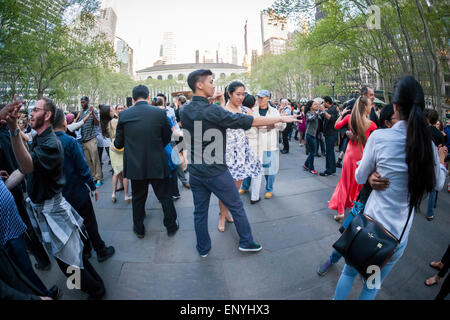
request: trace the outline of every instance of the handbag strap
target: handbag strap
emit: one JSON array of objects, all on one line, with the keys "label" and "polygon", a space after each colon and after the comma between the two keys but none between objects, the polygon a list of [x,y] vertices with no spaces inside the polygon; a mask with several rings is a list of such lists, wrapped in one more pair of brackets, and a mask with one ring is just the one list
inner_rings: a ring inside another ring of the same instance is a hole
[{"label": "handbag strap", "polygon": [[408,225],[409,223],[410,218],[412,213],[413,208],[410,205],[409,211],[408,218],[405,226],[401,235],[400,240],[399,238],[399,243],[401,243],[401,241]]}]

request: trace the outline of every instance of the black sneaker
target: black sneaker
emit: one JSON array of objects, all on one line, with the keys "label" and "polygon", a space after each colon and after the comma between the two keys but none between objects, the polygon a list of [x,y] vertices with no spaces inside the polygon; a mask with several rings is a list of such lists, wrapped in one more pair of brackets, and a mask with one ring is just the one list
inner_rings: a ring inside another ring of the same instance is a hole
[{"label": "black sneaker", "polygon": [[58,300],[62,295],[60,290],[55,284],[53,287],[49,289],[49,297],[53,299],[54,300]]},{"label": "black sneaker", "polygon": [[100,263],[105,261],[114,255],[115,251],[114,247],[110,246],[111,247],[105,247],[102,251],[97,253],[97,259]]},{"label": "black sneaker", "polygon": [[177,220],[176,224],[176,228],[175,228],[171,230],[167,230],[167,235],[170,237],[174,236],[177,232],[179,229],[179,224]]},{"label": "black sneaker", "polygon": [[175,201],[180,199],[181,197],[181,195],[176,195],[178,196],[172,196],[173,200]]},{"label": "black sneaker", "polygon": [[239,246],[239,251],[246,252],[258,252],[262,250],[262,246],[254,242],[252,244],[246,247],[243,247]]},{"label": "black sneaker", "polygon": [[331,174],[330,174],[325,171],[325,172],[320,173],[320,176],[327,177],[327,176],[331,176]]},{"label": "black sneaker", "polygon": [[250,202],[252,206],[253,205],[261,201],[261,199],[259,199],[255,201],[251,200]]},{"label": "black sneaker", "polygon": [[138,233],[134,228],[133,231],[135,234],[139,239],[143,239],[145,236],[145,229],[143,233]]}]

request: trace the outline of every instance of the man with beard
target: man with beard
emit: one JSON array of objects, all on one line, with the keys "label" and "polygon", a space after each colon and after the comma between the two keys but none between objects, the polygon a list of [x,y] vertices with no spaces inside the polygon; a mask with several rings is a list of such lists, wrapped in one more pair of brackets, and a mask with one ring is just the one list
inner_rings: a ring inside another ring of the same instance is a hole
[{"label": "man with beard", "polygon": [[83,255],[83,243],[80,237],[83,220],[74,209],[70,206],[62,195],[62,191],[66,182],[63,171],[64,154],[62,146],[52,129],[52,123],[55,117],[56,107],[52,100],[42,97],[36,104],[31,114],[31,126],[37,133],[28,152],[19,134],[20,130],[17,125],[17,115],[21,105],[14,101],[15,108],[8,108],[7,123],[10,131],[13,150],[21,170],[27,177],[27,192],[29,197],[27,201],[30,217],[34,221],[33,226],[39,226],[40,233],[43,241],[49,252],[53,254],[58,265],[66,277],[75,275],[75,286],[80,285],[82,291],[88,293],[90,299],[101,299],[105,293],[103,281]]},{"label": "man with beard", "polygon": [[81,140],[86,160],[94,179],[96,182],[96,187],[100,187],[103,183],[103,176],[100,161],[98,149],[97,133],[97,129],[99,125],[99,116],[97,111],[93,107],[89,107],[89,98],[84,96],[81,100],[81,105],[83,109],[80,115],[80,119],[84,119],[90,112],[91,114],[90,118],[85,122],[81,128]]}]

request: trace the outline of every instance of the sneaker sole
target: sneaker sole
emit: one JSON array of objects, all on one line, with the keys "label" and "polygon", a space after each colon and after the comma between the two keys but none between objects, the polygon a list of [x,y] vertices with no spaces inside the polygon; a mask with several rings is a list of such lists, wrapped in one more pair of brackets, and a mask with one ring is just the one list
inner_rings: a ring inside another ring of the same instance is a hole
[{"label": "sneaker sole", "polygon": [[239,251],[244,252],[258,252],[262,250],[262,247],[261,247],[257,249],[247,249],[239,247]]}]

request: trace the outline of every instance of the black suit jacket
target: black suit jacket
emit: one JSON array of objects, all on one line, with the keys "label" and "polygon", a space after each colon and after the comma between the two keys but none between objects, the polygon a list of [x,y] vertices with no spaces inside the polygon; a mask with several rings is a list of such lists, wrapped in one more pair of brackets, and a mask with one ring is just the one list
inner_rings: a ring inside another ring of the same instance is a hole
[{"label": "black suit jacket", "polygon": [[40,300],[39,296],[46,296],[46,294],[35,287],[31,281],[23,274],[10,258],[5,249],[0,244],[0,300]]},{"label": "black suit jacket", "polygon": [[145,101],[140,101],[133,107],[120,113],[114,145],[119,149],[124,148],[124,176],[129,179],[137,180],[154,179],[164,179],[170,175],[170,170],[164,148],[171,140],[172,131],[166,113],[162,110],[156,107],[150,105]]}]

